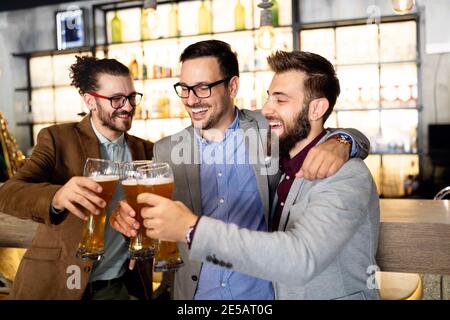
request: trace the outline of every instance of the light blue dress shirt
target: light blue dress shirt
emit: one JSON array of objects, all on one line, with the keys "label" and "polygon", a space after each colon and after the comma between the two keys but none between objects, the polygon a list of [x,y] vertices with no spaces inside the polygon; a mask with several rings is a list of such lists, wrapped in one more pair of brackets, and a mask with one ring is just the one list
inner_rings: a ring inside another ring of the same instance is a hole
[{"label": "light blue dress shirt", "polygon": [[[128,256],[128,245],[124,236],[112,228],[109,223],[109,219],[112,209],[116,207],[118,201],[124,197],[124,192],[120,183],[114,192],[112,201],[107,210],[107,217],[105,225],[105,252],[103,258],[99,261],[94,263],[93,270],[90,276],[90,282],[98,280],[108,280],[120,277],[124,274],[126,267],[125,262]],[[132,161],[131,153],[126,143],[124,134],[114,141],[110,141],[97,130],[91,119],[91,124],[100,144],[100,155],[102,159],[117,161]]]},{"label": "light blue dress shirt", "polygon": [[[197,133],[195,138],[199,141],[201,162],[200,169],[201,195],[202,211],[203,215],[215,218],[228,223],[232,223],[253,230],[267,231],[264,215],[264,209],[258,189],[255,175],[247,154],[242,132],[239,125],[238,110],[235,119],[226,131],[224,140],[220,142],[211,142],[204,139]],[[199,300],[213,299],[218,300],[245,299],[275,299],[271,282],[240,273],[208,262],[203,262],[194,299]]]}]

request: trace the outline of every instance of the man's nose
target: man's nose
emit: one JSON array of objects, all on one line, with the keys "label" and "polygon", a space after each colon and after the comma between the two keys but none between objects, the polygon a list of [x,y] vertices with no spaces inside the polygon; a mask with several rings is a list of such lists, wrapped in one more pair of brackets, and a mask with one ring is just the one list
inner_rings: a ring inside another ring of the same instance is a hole
[{"label": "man's nose", "polygon": [[186,99],[187,104],[190,106],[192,106],[200,102],[200,98],[197,97],[194,92],[193,89],[190,89],[188,95],[188,97]]},{"label": "man's nose", "polygon": [[131,104],[129,100],[130,99],[126,99],[125,103],[120,110],[125,110],[123,111],[131,112],[134,108]]},{"label": "man's nose", "polygon": [[266,102],[265,101],[261,110],[262,115],[266,117],[267,117],[273,114],[273,108],[272,108],[270,103],[270,99],[267,99]]}]

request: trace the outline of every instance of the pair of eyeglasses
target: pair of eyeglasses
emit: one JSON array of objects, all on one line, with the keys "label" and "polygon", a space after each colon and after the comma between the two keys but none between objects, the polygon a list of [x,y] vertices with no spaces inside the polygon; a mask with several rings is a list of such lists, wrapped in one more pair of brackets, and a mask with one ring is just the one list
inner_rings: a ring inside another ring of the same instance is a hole
[{"label": "pair of eyeglasses", "polygon": [[127,99],[132,107],[136,107],[142,100],[143,94],[135,92],[127,96],[123,95],[118,95],[110,97],[104,96],[94,92],[92,92],[88,93],[95,97],[105,99],[110,101],[111,105],[111,107],[115,109],[119,109],[125,106]]},{"label": "pair of eyeglasses", "polygon": [[227,77],[227,78],[208,84],[199,84],[194,86],[190,86],[183,84],[179,83],[179,82],[174,85],[174,88],[177,94],[180,98],[188,98],[189,96],[190,91],[192,90],[195,96],[199,98],[207,98],[211,96],[211,88],[225,82],[229,81],[232,77]]}]

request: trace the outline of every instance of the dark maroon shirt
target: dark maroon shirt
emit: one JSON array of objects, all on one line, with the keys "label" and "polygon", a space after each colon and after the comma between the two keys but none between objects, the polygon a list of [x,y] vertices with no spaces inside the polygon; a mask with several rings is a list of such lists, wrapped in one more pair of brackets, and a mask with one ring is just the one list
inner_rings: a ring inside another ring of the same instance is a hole
[{"label": "dark maroon shirt", "polygon": [[305,147],[296,155],[292,158],[285,157],[280,159],[280,167],[281,173],[285,174],[284,178],[282,179],[277,188],[277,193],[278,199],[274,215],[272,222],[272,231],[278,230],[280,220],[284,205],[290,190],[295,178],[295,174],[300,170],[307,155],[311,148],[315,146],[320,139],[326,134],[326,130],[323,130],[318,136]]}]

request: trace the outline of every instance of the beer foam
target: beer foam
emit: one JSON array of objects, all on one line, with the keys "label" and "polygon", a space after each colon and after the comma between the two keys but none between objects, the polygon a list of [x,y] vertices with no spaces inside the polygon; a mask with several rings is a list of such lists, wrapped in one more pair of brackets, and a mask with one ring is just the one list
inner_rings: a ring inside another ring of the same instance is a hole
[{"label": "beer foam", "polygon": [[119,180],[119,175],[101,175],[97,176],[91,176],[90,178],[96,182],[104,182],[115,181]]},{"label": "beer foam", "polygon": [[127,186],[137,186],[137,184],[138,184],[136,179],[127,179],[129,180],[125,180],[121,181],[122,185]]},{"label": "beer foam", "polygon": [[174,182],[173,178],[160,177],[158,178],[152,178],[140,179],[139,181],[139,185],[159,185],[172,183]]}]

